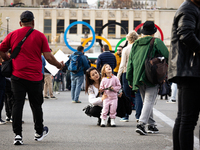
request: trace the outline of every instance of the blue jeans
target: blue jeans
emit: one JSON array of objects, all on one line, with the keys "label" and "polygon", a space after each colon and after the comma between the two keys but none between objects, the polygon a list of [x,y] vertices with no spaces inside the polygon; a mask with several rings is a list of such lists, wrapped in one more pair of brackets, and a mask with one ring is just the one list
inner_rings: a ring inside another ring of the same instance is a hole
[{"label": "blue jeans", "polygon": [[136,119],[140,119],[138,118],[140,117],[143,105],[142,99],[140,93],[139,89],[135,94],[135,106],[136,114],[135,115]]},{"label": "blue jeans", "polygon": [[[128,84],[128,80],[126,78],[126,73],[123,73],[122,75],[123,89],[125,93],[125,94],[131,101],[132,102],[134,103],[136,112],[135,116],[137,120],[138,119],[139,119],[141,112],[143,104],[139,90],[136,92],[135,97],[136,98],[132,97],[131,96],[132,89],[131,89]],[[128,115],[127,115],[124,117],[128,119]]]},{"label": "blue jeans", "polygon": [[81,91],[81,86],[84,80],[84,76],[71,76],[71,96],[73,101],[78,101],[79,100],[79,96]]}]

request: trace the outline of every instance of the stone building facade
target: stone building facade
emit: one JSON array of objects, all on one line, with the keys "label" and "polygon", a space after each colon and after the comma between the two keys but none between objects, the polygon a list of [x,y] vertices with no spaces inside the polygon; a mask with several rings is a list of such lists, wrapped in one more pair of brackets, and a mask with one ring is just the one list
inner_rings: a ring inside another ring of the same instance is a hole
[{"label": "stone building facade", "polygon": [[[80,9],[58,8],[29,8],[28,10],[33,11],[35,18],[35,28],[45,34],[49,42],[50,43],[59,45],[60,44],[64,44],[64,38],[63,34],[68,26],[72,23],[76,21],[84,21],[90,24],[94,30],[96,34],[97,34],[102,26],[109,22],[115,21],[123,24],[124,27],[129,31],[134,30],[139,24],[143,23],[148,20],[152,21],[161,28],[164,34],[164,42],[169,46],[171,35],[171,29],[174,15],[177,10],[148,10],[126,9],[86,9],[78,8]],[[7,26],[7,23],[9,23],[9,31],[12,31],[19,28],[19,15],[28,8],[8,7],[1,7],[0,12],[2,19],[2,23],[1,27],[6,30]],[[120,26],[116,25],[112,25],[104,28],[102,35],[105,38],[110,42],[113,47],[117,44],[120,39],[126,36],[125,32]],[[67,38],[71,41],[79,42],[86,32],[89,37],[92,36],[92,32],[85,26],[79,24],[70,28],[67,34]],[[5,17],[10,17],[9,22],[6,21]],[[160,33],[158,31],[155,36],[160,37]],[[4,38],[7,32],[5,32],[4,36],[0,37],[0,40]],[[177,5],[177,6],[181,4],[181,0]],[[159,4],[159,1],[156,2]]]}]

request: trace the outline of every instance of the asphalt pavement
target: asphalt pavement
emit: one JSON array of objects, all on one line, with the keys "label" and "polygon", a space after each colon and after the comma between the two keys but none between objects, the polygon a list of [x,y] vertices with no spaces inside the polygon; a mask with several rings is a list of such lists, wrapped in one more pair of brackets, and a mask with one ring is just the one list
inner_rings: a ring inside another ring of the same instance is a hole
[{"label": "asphalt pavement", "polygon": [[[12,129],[11,122],[4,125],[0,125],[0,150],[148,150],[172,150],[172,128],[176,117],[177,109],[177,103],[172,104],[166,103],[166,100],[160,100],[159,95],[157,98],[157,102],[154,108],[154,116],[157,123],[157,127],[159,130],[159,134],[149,134],[146,136],[142,136],[135,132],[136,126],[135,111],[133,111],[129,119],[129,122],[120,122],[118,117],[115,119],[116,127],[101,127],[97,126],[97,118],[87,116],[82,110],[88,103],[88,97],[83,90],[81,91],[80,100],[83,103],[72,103],[70,91],[64,91],[59,94],[55,95],[57,98],[57,100],[53,99],[45,99],[43,105],[44,121],[44,125],[48,126],[50,131],[47,137],[45,137],[41,142],[34,141],[34,128],[32,114],[29,104],[27,99],[24,106],[23,116],[23,120],[26,122],[23,125],[23,139],[24,145],[17,146],[13,145],[14,135]],[[199,121],[195,130],[194,149],[199,150]],[[6,118],[5,111],[3,108],[2,115],[2,119]]]}]

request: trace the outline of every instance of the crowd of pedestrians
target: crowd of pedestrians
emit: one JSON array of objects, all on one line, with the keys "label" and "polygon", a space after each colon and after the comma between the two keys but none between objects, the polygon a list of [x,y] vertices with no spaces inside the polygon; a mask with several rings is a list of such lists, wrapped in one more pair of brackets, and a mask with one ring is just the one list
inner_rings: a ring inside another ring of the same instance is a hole
[{"label": "crowd of pedestrians", "polygon": [[[15,135],[13,145],[23,145],[22,124],[22,113],[26,95],[27,93],[33,115],[35,133],[34,140],[41,141],[49,132],[48,126],[44,126],[42,106],[44,99],[56,99],[54,94],[59,94],[59,90],[71,90],[71,97],[72,103],[81,103],[79,97],[81,90],[81,86],[85,83],[85,91],[88,95],[88,100],[91,105],[90,115],[98,118],[97,126],[106,127],[106,120],[108,115],[107,126],[116,127],[115,120],[119,110],[118,99],[123,96],[127,97],[130,103],[136,111],[135,116],[137,123],[136,132],[141,135],[154,134],[159,133],[159,129],[156,126],[156,122],[153,116],[153,109],[158,92],[159,84],[152,84],[147,78],[145,72],[145,63],[152,38],[154,43],[152,49],[152,56],[162,55],[168,62],[169,66],[167,79],[172,83],[172,96],[166,103],[175,103],[177,90],[178,88],[178,111],[173,130],[173,146],[174,150],[188,150],[193,149],[194,128],[198,120],[199,111],[200,111],[198,96],[200,74],[198,69],[200,68],[199,63],[200,31],[199,27],[200,21],[199,17],[200,11],[200,4],[199,0],[186,0],[177,11],[175,15],[172,27],[172,36],[170,52],[162,41],[158,38],[153,38],[157,30],[153,21],[146,21],[143,26],[140,37],[135,31],[131,31],[127,35],[128,46],[124,47],[119,46],[116,53],[112,54],[107,44],[103,46],[103,53],[98,56],[97,61],[97,67],[90,67],[90,63],[88,59],[84,54],[84,47],[78,46],[76,52],[69,56],[69,60],[64,64],[63,62],[58,62],[52,54],[46,38],[44,34],[34,29],[34,16],[32,12],[28,11],[24,11],[20,16],[20,24],[21,28],[9,33],[0,45],[0,64],[9,59],[8,53],[11,48],[11,54],[18,44],[25,36],[27,32],[31,32],[30,36],[25,41],[17,57],[12,61],[13,69],[11,78],[6,78],[0,73],[0,124],[5,124],[1,115],[4,100],[5,100],[6,122],[12,122],[13,131]],[[53,77],[49,71],[45,68],[45,61],[55,66],[59,69],[58,73]],[[127,110],[119,121],[129,121],[129,114]],[[68,69],[62,71],[63,67]],[[149,125],[146,132],[146,125]],[[72,67],[77,67],[74,71]],[[73,65],[73,61],[77,64]]]}]

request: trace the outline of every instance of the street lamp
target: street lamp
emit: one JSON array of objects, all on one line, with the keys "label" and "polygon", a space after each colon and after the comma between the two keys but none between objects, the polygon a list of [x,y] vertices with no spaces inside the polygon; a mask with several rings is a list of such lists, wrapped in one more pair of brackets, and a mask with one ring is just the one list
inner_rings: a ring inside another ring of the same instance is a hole
[{"label": "street lamp", "polygon": [[9,32],[9,23],[10,17],[6,17],[7,23],[7,36]]}]

